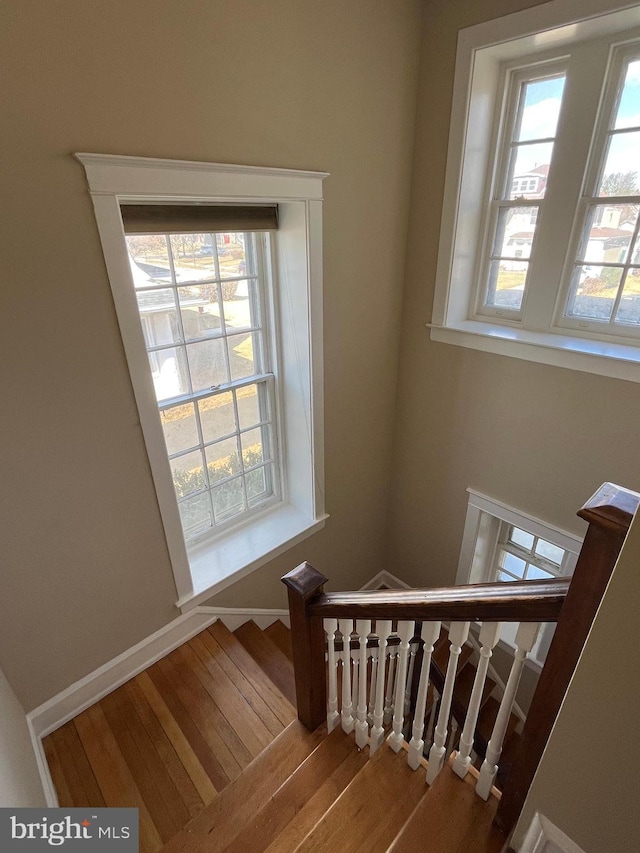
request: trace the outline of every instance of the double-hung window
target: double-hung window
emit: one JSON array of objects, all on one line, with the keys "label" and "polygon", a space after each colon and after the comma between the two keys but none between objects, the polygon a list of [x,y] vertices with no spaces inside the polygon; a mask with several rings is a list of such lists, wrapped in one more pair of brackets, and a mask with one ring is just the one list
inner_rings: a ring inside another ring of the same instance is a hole
[{"label": "double-hung window", "polygon": [[460,33],[432,329],[434,340],[640,381],[640,5],[613,11],[607,0],[589,0],[583,20],[573,20],[571,3],[557,1],[500,19],[500,36],[486,23]]},{"label": "double-hung window", "polygon": [[[226,230],[239,218],[235,208],[214,207],[208,223],[206,207],[122,205],[122,212],[132,277],[185,540],[190,542],[243,520],[280,497],[280,463],[276,384],[271,362],[276,354],[277,330],[270,328],[272,285],[269,260],[270,232],[265,230]],[[275,230],[277,223],[276,207],[249,210],[245,227],[264,228],[258,210]]]},{"label": "double-hung window", "polygon": [[325,173],[78,153],[86,173],[177,588],[179,607],[186,611],[267,562],[324,526],[322,363],[322,183]]}]

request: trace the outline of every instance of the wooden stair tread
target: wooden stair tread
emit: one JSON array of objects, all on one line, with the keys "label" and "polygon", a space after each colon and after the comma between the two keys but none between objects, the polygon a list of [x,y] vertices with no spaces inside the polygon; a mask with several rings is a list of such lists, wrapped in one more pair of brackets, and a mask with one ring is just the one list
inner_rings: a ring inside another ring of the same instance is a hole
[{"label": "wooden stair tread", "polygon": [[198,815],[173,837],[163,849],[161,853],[193,853],[222,851],[242,832],[256,814],[261,811],[276,792],[315,749],[322,739],[326,731],[323,726],[311,734],[296,719],[263,752]]},{"label": "wooden stair tread", "polygon": [[[457,677],[455,682],[454,693],[455,698],[459,700],[464,707],[468,708],[473,686],[477,671],[474,666],[470,665],[464,667]],[[481,709],[488,700],[497,683],[488,676],[484,684],[480,706]]]},{"label": "wooden stair tread", "polygon": [[292,663],[286,656],[260,629],[252,619],[235,630],[234,635],[293,706],[296,707],[295,681]]},{"label": "wooden stair tread", "polygon": [[428,849],[430,853],[500,853],[505,843],[505,837],[492,824],[499,800],[492,794],[486,803],[475,792],[476,776],[469,772],[463,781],[455,774],[447,762],[435,781],[418,803],[395,839],[388,849],[389,853],[416,853]]},{"label": "wooden stair tread", "polygon": [[[359,762],[348,762],[352,779],[367,757],[357,750],[353,736],[347,735],[338,727],[328,737],[324,738],[316,748],[275,793],[260,812],[252,816],[246,827],[225,849],[225,853],[261,853],[269,847],[276,837],[285,831],[289,823],[294,821],[318,791],[352,755],[359,757]],[[307,831],[312,828],[337,795],[334,782],[332,798],[314,821],[308,812],[306,820]],[[298,821],[297,835],[299,841],[306,835]],[[281,837],[278,842],[280,849],[294,849],[284,847],[288,843]],[[349,783],[342,773],[342,789]],[[317,801],[312,811],[317,815]]]},{"label": "wooden stair tread", "polygon": [[207,631],[224,653],[272,710],[284,727],[296,719],[295,703],[291,702],[265,672],[257,661],[239,640],[227,628],[220,620],[210,625]]},{"label": "wooden stair tread", "polygon": [[291,631],[281,620],[277,620],[264,630],[264,634],[286,655],[289,660],[293,662],[293,651]]},{"label": "wooden stair tread", "polygon": [[335,848],[345,853],[354,853],[361,850],[370,853],[384,853],[426,789],[423,770],[413,772],[407,765],[405,753],[395,754],[385,743],[364,766],[298,847],[296,851],[324,851]]}]

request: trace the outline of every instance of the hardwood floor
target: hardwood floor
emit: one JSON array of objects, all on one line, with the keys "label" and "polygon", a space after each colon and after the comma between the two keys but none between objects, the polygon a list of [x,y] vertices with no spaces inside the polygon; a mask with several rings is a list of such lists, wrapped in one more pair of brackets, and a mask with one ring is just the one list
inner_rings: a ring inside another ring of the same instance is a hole
[{"label": "hardwood floor", "polygon": [[[44,747],[61,807],[131,806],[140,808],[140,851],[155,853],[218,795],[295,718],[295,710],[280,688],[273,684],[238,640],[219,621],[44,739]],[[271,631],[277,646],[264,637],[260,652],[264,663],[273,649],[280,684],[290,693],[281,647],[286,645],[286,632],[280,627]],[[249,626],[244,633],[253,638],[255,632]]]}]

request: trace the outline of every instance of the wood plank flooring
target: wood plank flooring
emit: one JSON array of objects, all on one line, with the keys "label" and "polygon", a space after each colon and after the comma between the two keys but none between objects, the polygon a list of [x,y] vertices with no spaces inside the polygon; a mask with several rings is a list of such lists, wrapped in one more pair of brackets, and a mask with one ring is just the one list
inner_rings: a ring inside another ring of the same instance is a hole
[{"label": "wood plank flooring", "polygon": [[[42,740],[61,807],[135,806],[140,809],[140,850],[144,853],[155,853],[206,806],[296,718],[294,707],[280,689],[273,684],[243,645],[219,621]],[[277,642],[261,649],[262,656],[268,655],[270,646],[277,652],[274,664],[282,683],[286,684],[286,628],[278,626],[270,632]],[[246,633],[253,638],[252,627]]]}]

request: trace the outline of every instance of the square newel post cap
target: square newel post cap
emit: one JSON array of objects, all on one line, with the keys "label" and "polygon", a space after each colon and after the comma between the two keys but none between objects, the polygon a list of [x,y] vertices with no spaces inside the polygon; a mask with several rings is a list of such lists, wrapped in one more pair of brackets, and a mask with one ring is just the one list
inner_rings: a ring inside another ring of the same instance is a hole
[{"label": "square newel post cap", "polygon": [[328,579],[307,562],[304,562],[281,578],[282,582],[293,592],[303,599],[307,599],[313,595],[321,591],[324,584]]},{"label": "square newel post cap", "polygon": [[624,535],[629,528],[640,503],[640,494],[612,483],[604,483],[585,504],[577,514],[590,524]]}]

